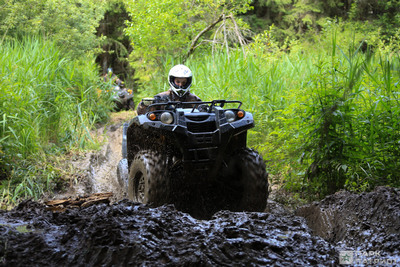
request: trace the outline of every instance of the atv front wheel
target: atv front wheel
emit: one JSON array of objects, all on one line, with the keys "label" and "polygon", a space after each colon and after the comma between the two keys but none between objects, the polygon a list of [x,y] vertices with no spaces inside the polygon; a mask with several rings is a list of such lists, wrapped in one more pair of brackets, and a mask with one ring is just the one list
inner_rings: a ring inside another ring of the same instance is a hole
[{"label": "atv front wheel", "polygon": [[264,211],[266,207],[268,195],[268,174],[266,171],[265,164],[261,156],[254,150],[247,148],[242,148],[235,152],[228,164],[225,174],[225,182],[231,182],[236,192],[235,194],[236,198],[232,206],[233,210],[240,211]]},{"label": "atv front wheel", "polygon": [[128,195],[129,199],[147,204],[159,205],[166,204],[168,197],[167,168],[166,158],[159,153],[153,151],[145,150],[143,151],[139,151],[132,161],[129,174],[129,178]]}]

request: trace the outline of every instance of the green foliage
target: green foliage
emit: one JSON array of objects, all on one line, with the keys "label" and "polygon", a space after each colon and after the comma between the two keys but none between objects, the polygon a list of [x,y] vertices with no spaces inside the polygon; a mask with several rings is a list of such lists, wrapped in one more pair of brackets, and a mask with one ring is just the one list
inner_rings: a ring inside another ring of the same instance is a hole
[{"label": "green foliage", "polygon": [[[255,15],[249,14],[250,18],[245,17],[244,19],[249,22],[251,27],[255,29],[258,34],[269,26],[274,25],[277,27],[277,37],[280,42],[284,42],[287,37],[293,38],[294,37],[300,38],[305,33],[310,31],[313,32],[318,29],[319,20],[329,15],[326,14],[326,9],[330,9],[336,5],[335,1],[324,1],[284,0],[263,0],[254,2],[254,9]],[[260,24],[260,21],[268,21],[267,27],[265,26],[260,29],[258,26],[253,23]]]},{"label": "green foliage", "polygon": [[2,39],[9,40],[14,40],[26,35],[38,35],[47,36],[54,40],[62,47],[76,57],[80,57],[89,51],[93,51],[99,44],[99,40],[96,36],[96,29],[100,20],[103,17],[105,1],[85,0],[0,0],[0,32]]},{"label": "green foliage", "polygon": [[386,46],[377,44],[381,49],[373,55],[369,49],[362,53],[364,42],[358,42],[347,44],[349,50],[343,50],[341,45],[337,44],[337,31],[330,32],[333,47],[327,52],[320,51],[327,56],[313,54],[314,63],[307,79],[307,91],[300,90],[309,97],[294,103],[288,107],[287,114],[303,114],[298,117],[298,134],[304,144],[286,147],[290,151],[298,151],[297,155],[300,165],[290,164],[294,168],[291,175],[287,175],[286,186],[292,189],[304,191],[310,195],[322,197],[343,188],[358,191],[369,190],[378,185],[386,185],[399,186],[398,175],[399,163],[395,159],[399,152],[398,146],[392,145],[399,140],[398,131],[398,121],[391,116],[398,112],[397,91],[393,81],[398,79],[398,73],[391,72],[398,64],[398,57],[383,51],[393,51],[390,46],[397,47],[396,43]]},{"label": "green foliage", "polygon": [[[89,131],[94,123],[106,120],[111,106],[111,96],[102,92],[102,86],[106,86],[97,76],[98,72],[93,59],[88,57],[77,60],[72,60],[63,56],[54,42],[33,38],[25,38],[21,41],[6,41],[0,48],[0,135],[1,144],[0,166],[3,172],[2,179],[6,177],[10,180],[3,180],[3,185],[11,184],[10,192],[15,192],[16,188],[29,188],[37,198],[44,188],[40,176],[30,177],[31,173],[38,174],[34,167],[40,164],[40,159],[45,162],[47,154],[62,152],[66,149],[77,148],[84,148],[92,145],[93,141]],[[40,189],[31,188],[32,184]],[[16,200],[13,195],[10,200]]]},{"label": "green foliage", "polygon": [[129,67],[128,57],[131,50],[130,42],[128,38],[124,33],[125,25],[125,21],[129,19],[129,17],[123,0],[113,0],[107,2],[103,19],[101,20],[96,34],[101,37],[101,46],[102,50],[99,54],[96,60],[101,68],[101,73],[105,76],[107,69],[111,67],[116,75],[125,82],[125,87],[132,88],[133,82],[133,69]]},{"label": "green foliage", "polygon": [[[131,56],[131,61],[133,66],[136,70],[139,78],[144,81],[150,81],[150,75],[142,70],[149,68],[161,67],[164,55],[171,55],[182,60],[189,51],[189,47],[193,39],[204,29],[215,21],[222,15],[233,15],[244,12],[249,9],[250,0],[237,0],[233,1],[229,0],[214,1],[208,0],[195,1],[167,0],[158,1],[138,0],[126,0],[126,5],[131,18],[125,31],[132,43],[133,49]],[[209,39],[214,39],[215,42],[224,37],[212,36],[218,29],[218,25],[213,31],[209,31],[202,36],[198,43],[205,42]],[[235,27],[229,19],[226,19],[226,23],[231,26],[232,32]]]},{"label": "green foliage", "polygon": [[0,209],[6,209],[11,207],[20,200],[30,198],[37,199],[45,194],[54,190],[55,189],[60,189],[62,184],[64,183],[60,178],[60,170],[55,169],[51,164],[53,162],[46,163],[47,158],[41,158],[37,160],[35,165],[32,164],[33,160],[21,161],[20,160],[18,168],[13,169],[10,175],[10,179],[4,180],[0,186]]},{"label": "green foliage", "polygon": [[[388,41],[392,36],[396,34],[400,25],[400,18],[399,14],[400,8],[400,1],[396,0],[389,1],[383,0],[374,0],[352,1],[331,0],[327,1],[317,0],[261,0],[253,2],[254,10],[246,13],[244,20],[250,24],[250,27],[258,33],[260,33],[270,26],[275,25],[277,29],[276,39],[282,44],[288,37],[291,39],[314,38],[315,34],[324,29],[325,20],[335,20],[359,24],[364,24],[364,27],[370,28],[364,32],[380,31],[380,37]],[[352,26],[350,23],[346,26]]]}]

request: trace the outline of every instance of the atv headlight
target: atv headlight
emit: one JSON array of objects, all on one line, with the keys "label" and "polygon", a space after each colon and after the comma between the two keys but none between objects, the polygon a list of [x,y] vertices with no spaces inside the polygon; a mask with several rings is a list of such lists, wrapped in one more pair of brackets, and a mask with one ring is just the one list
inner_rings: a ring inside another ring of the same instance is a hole
[{"label": "atv headlight", "polygon": [[234,121],[236,117],[235,113],[231,110],[226,110],[225,112],[225,116],[228,123],[229,121],[229,123]]},{"label": "atv headlight", "polygon": [[160,121],[165,124],[171,124],[173,122],[173,118],[172,114],[168,112],[163,112],[165,113],[162,113],[160,117]]}]

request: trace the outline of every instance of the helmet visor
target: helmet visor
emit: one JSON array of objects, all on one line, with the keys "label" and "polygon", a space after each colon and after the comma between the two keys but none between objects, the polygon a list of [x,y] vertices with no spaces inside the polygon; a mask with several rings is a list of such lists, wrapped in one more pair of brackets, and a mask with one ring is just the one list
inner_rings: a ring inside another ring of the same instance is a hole
[{"label": "helmet visor", "polygon": [[178,90],[181,89],[186,89],[190,87],[192,79],[191,77],[185,78],[187,77],[183,78],[178,77],[170,76],[170,83],[174,88]]}]

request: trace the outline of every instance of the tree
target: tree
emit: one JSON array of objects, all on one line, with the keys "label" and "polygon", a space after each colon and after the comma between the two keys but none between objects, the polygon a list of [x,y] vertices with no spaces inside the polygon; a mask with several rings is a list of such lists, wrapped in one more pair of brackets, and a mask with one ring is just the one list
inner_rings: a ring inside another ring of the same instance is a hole
[{"label": "tree", "polygon": [[372,21],[374,26],[382,29],[382,37],[387,40],[390,40],[393,36],[398,35],[398,30],[400,26],[400,0],[366,0],[364,1],[353,1],[351,7],[350,15],[350,19],[354,20],[363,21]]},{"label": "tree", "polygon": [[129,19],[129,16],[124,3],[123,0],[113,0],[107,2],[106,10],[103,18],[100,22],[97,31],[97,35],[101,40],[101,46],[102,50],[96,59],[96,62],[100,65],[103,76],[109,67],[111,67],[116,75],[124,80],[125,84],[133,85],[133,81],[129,79],[133,76],[133,70],[129,67],[129,63],[127,59],[132,50],[129,39],[125,34],[124,36],[125,21]]},{"label": "tree", "polygon": [[93,51],[99,44],[99,38],[96,37],[96,29],[104,13],[105,1],[87,0],[0,0],[0,33],[3,39],[17,39],[25,35],[41,35],[56,40],[58,44],[72,55],[78,57],[89,51]]},{"label": "tree", "polygon": [[[221,0],[217,1],[207,0],[198,0],[194,1],[186,0],[162,0],[158,1],[140,0],[126,0],[126,4],[130,15],[130,19],[125,32],[129,37],[133,47],[133,51],[131,55],[131,61],[135,68],[139,68],[143,66],[154,66],[161,65],[162,58],[167,55],[184,58],[188,54],[190,55],[199,44],[207,43],[217,43],[218,39],[227,39],[227,28],[229,24],[231,31],[236,33],[239,27],[244,25],[239,19],[235,25],[235,15],[245,12],[250,8],[249,4],[251,0]],[[225,29],[225,34],[221,35],[221,27]]]}]

